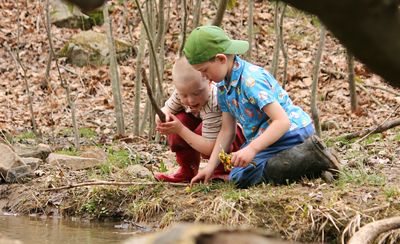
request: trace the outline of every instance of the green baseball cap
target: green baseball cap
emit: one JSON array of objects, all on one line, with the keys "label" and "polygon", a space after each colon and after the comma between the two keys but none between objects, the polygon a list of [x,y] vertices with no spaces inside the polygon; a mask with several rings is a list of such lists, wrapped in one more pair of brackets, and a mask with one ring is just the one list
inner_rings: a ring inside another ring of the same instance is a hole
[{"label": "green baseball cap", "polygon": [[189,36],[185,44],[183,51],[188,60],[191,65],[198,64],[208,61],[220,53],[225,54],[243,54],[247,51],[249,47],[249,43],[246,41],[234,40],[230,39],[222,29],[216,26],[201,26],[193,30]]}]

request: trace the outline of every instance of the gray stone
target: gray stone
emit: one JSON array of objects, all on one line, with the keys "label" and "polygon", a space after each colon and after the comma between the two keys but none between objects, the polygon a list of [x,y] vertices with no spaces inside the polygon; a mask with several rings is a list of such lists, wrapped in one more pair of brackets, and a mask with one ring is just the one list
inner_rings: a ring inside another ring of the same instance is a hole
[{"label": "gray stone", "polygon": [[80,154],[81,157],[90,158],[94,158],[98,159],[102,161],[105,161],[107,158],[107,154],[103,149],[97,148],[90,148],[92,149],[88,149],[81,153]]},{"label": "gray stone", "polygon": [[104,23],[104,18],[101,10],[95,11],[87,15],[82,13],[79,8],[74,5],[70,3],[66,3],[62,1],[58,0],[50,0],[51,10],[50,19],[51,23],[61,28],[67,28],[87,30],[92,28],[93,25],[100,25]]},{"label": "gray stone", "polygon": [[14,167],[8,170],[6,176],[5,181],[10,183],[17,182],[17,180],[28,175],[32,172],[31,167],[32,166],[27,165],[24,165],[20,166]]},{"label": "gray stone", "polygon": [[1,143],[0,144],[0,155],[2,155],[2,157],[0,161],[0,174],[3,179],[7,182],[14,182],[18,180],[18,179],[27,175],[31,173],[32,172],[31,167],[31,166],[25,164],[21,158],[13,151],[11,147],[5,144]]},{"label": "gray stone", "polygon": [[18,144],[14,144],[13,147],[16,154],[23,158],[29,158],[31,157],[35,158],[39,158],[43,160],[45,160],[50,153],[51,153],[51,149],[49,145],[44,144],[32,145]]},{"label": "gray stone", "polygon": [[43,162],[43,160],[39,158],[29,157],[25,158],[21,158],[22,160],[25,164],[30,166],[32,170],[33,171],[37,169],[39,165],[41,165]]},{"label": "gray stone", "polygon": [[152,177],[152,172],[151,174],[150,170],[143,166],[139,164],[133,164],[135,165],[130,165],[126,168],[126,172],[131,176],[138,178],[145,178]]},{"label": "gray stone", "polygon": [[78,170],[91,168],[96,167],[104,163],[104,161],[94,158],[89,158],[77,156],[72,156],[54,153],[51,153],[47,159],[47,162],[52,165],[61,166],[65,166],[72,169],[73,170]]},{"label": "gray stone", "polygon": [[[93,65],[105,65],[109,63],[109,50],[108,46],[107,37],[105,34],[92,31],[82,31],[71,38],[64,46],[60,52],[59,55],[63,57],[67,57],[67,61],[73,64],[78,66]],[[135,52],[132,46],[128,43],[124,41],[116,39],[115,41],[116,53],[117,59],[119,60],[126,57],[131,55]]]}]

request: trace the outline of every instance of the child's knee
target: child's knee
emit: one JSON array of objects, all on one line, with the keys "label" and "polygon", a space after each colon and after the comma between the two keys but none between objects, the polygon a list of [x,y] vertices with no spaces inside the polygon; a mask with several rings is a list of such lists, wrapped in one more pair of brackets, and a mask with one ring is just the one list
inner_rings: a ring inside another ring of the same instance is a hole
[{"label": "child's knee", "polygon": [[168,140],[168,144],[171,150],[172,151],[174,152],[186,149],[188,147],[190,147],[183,138],[176,134],[169,134],[167,140]]}]

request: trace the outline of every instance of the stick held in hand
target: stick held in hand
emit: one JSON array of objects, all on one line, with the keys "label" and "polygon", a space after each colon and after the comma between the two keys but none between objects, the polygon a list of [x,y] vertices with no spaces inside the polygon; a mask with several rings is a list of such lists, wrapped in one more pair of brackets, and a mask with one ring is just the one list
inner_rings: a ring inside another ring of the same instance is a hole
[{"label": "stick held in hand", "polygon": [[153,93],[149,83],[147,77],[145,70],[146,69],[142,69],[142,80],[146,87],[147,93],[148,95],[152,106],[155,111],[160,119],[161,122],[166,122],[166,117],[165,115],[159,107],[156,102],[153,96]]}]

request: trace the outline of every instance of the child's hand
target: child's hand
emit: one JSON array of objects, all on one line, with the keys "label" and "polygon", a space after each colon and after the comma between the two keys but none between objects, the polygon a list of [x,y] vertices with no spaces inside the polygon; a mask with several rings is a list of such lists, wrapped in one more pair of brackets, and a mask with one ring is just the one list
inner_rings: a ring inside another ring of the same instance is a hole
[{"label": "child's hand", "polygon": [[[171,114],[167,109],[166,110],[164,106],[161,110],[162,110],[162,111],[165,115],[166,120],[167,122],[171,120]],[[156,113],[155,120],[157,126],[162,123],[158,115]]]},{"label": "child's hand", "polygon": [[208,183],[214,171],[214,169],[207,167],[199,171],[198,174],[194,177],[192,179],[190,183],[190,187],[192,187],[193,184],[198,182],[203,181],[204,183]]},{"label": "child's hand", "polygon": [[182,130],[184,126],[181,122],[175,115],[171,114],[169,114],[169,120],[166,121],[168,122],[162,123],[157,124],[156,130],[157,129],[161,134],[169,135],[167,134],[179,134],[181,130]]},{"label": "child's hand", "polygon": [[249,145],[236,152],[232,153],[231,161],[235,168],[236,167],[245,167],[249,165],[252,161],[256,155],[257,153],[255,149]]}]

